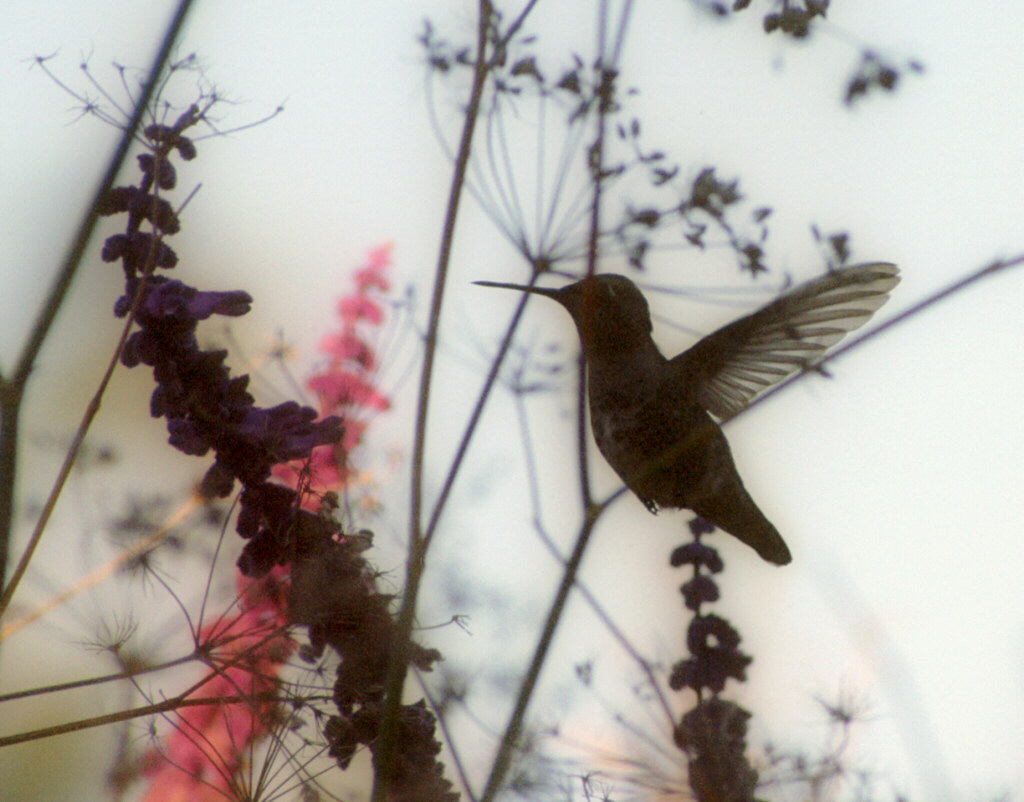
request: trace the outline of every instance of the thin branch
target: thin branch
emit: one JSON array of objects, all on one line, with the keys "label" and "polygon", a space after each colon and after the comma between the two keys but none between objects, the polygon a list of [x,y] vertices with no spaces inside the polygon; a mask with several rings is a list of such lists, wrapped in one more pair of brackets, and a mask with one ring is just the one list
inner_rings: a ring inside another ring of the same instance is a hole
[{"label": "thin branch", "polygon": [[[449,469],[425,530],[424,539],[428,546],[433,536],[472,438],[475,433],[484,408],[499,374],[512,343],[529,298],[529,294],[523,293],[492,362]],[[538,274],[534,273],[534,280]]]},{"label": "thin branch", "polygon": [[[501,790],[516,750],[520,746],[527,710],[570,593],[575,584],[578,571],[601,510],[591,502],[586,453],[583,366],[580,361],[578,403],[578,441],[580,460],[581,500],[584,512],[584,519],[525,676],[524,676],[480,802],[492,802]],[[600,23],[598,49],[599,88],[597,92],[597,124],[595,141],[589,156],[593,185],[587,272],[592,275],[596,269],[604,163],[603,158],[607,114],[610,110],[615,76],[610,63],[605,61],[606,32],[603,23],[607,9],[603,3],[598,15]]]},{"label": "thin branch", "polygon": [[226,705],[257,702],[276,703],[280,698],[275,690],[252,695],[240,696],[214,697],[191,699],[181,696],[153,704],[104,715],[39,729],[0,738],[0,748],[26,742],[124,721],[140,717],[167,712],[186,707],[217,705]]},{"label": "thin branch", "polygon": [[73,583],[64,590],[25,615],[0,627],[0,642],[65,603],[79,594],[112,576],[124,566],[155,547],[167,537],[168,533],[191,513],[200,503],[198,497],[193,497],[176,511],[161,527],[147,536],[140,539],[105,563]]},{"label": "thin branch", "polygon": [[[515,751],[520,746],[527,710],[570,593],[575,584],[577,573],[597,520],[595,514],[589,514],[581,528],[554,600],[551,606],[532,659],[520,687],[513,710],[494,759],[485,789],[480,798],[480,802],[492,802],[501,790]],[[596,508],[591,507],[592,512],[596,512]]]},{"label": "thin branch", "polygon": [[423,477],[429,403],[443,298],[453,242],[458,208],[462,195],[474,132],[489,71],[486,52],[488,32],[491,26],[491,8],[489,0],[481,0],[474,79],[450,190],[425,342],[424,364],[421,377],[412,459],[412,476],[409,555],[407,561],[405,587],[395,633],[395,640],[385,680],[385,695],[378,746],[374,756],[374,802],[384,802],[397,766],[398,731],[403,691],[409,657],[411,634],[414,626],[417,596],[424,570],[428,543],[422,531]]},{"label": "thin branch", "polygon": [[198,659],[199,655],[198,651],[194,651],[190,654],[141,669],[129,670],[106,675],[12,692],[0,695],[0,704],[19,699],[97,685],[128,679],[165,670],[179,666]]},{"label": "thin branch", "polygon": [[[669,727],[674,726],[675,716],[667,698],[659,685],[657,678],[650,664],[637,649],[600,603],[595,594],[581,581],[577,579],[576,588],[586,602],[627,654],[635,661],[646,677],[665,715]],[[525,458],[530,479],[529,488],[535,531],[543,544],[557,561],[565,568],[566,560],[556,544],[545,529],[541,520],[539,490],[535,481],[536,472],[533,451],[530,443],[528,423],[522,393],[516,393],[516,409],[520,424],[521,435],[526,453]]]},{"label": "thin branch", "polygon": [[[126,126],[121,140],[97,189],[68,252],[29,335],[12,377],[0,384],[0,584],[5,580],[14,510],[14,492],[19,432],[18,428],[20,407],[30,373],[76,273],[98,218],[99,202],[111,189],[124,162],[192,4],[192,0],[180,0],[153,63],[132,117]],[[0,604],[0,617],[10,600],[17,581],[12,576],[12,582],[4,591]],[[77,437],[66,463],[69,468],[81,443],[81,437]]]},{"label": "thin branch", "polygon": [[71,444],[27,544],[11,577],[0,598],[0,619],[6,610],[39,544],[91,424],[99,410],[102,398],[117,366],[121,353],[135,320],[136,313],[146,287],[144,280],[139,285],[131,310],[128,314],[118,342],[96,391],[87,406]]}]

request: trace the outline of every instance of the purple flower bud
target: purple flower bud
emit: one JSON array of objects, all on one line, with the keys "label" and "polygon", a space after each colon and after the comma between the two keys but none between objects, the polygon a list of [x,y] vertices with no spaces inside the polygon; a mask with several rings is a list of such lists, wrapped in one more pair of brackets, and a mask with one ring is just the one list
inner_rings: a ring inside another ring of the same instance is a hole
[{"label": "purple flower bud", "polygon": [[[176,186],[176,171],[174,167],[168,159],[162,158],[159,163],[159,172],[154,178],[157,185],[160,189],[170,190]],[[156,159],[152,154],[144,153],[137,157],[142,172],[148,176],[152,176],[156,167]]]},{"label": "purple flower bud", "polygon": [[702,566],[712,573],[720,573],[725,567],[716,549],[699,542],[690,542],[674,549],[670,557],[670,563],[673,567],[677,567],[688,564],[698,567]]},{"label": "purple flower bud", "polygon": [[200,484],[200,493],[205,499],[224,498],[229,496],[234,486],[235,478],[233,472],[219,461],[215,461],[213,465],[209,468]]},{"label": "purple flower bud", "polygon": [[699,574],[681,586],[681,591],[684,597],[686,607],[691,610],[698,610],[701,604],[717,601],[720,596],[719,589],[713,580],[706,574]]},{"label": "purple flower bud", "polygon": [[126,270],[132,275],[151,264],[156,267],[173,268],[177,263],[177,255],[170,247],[161,241],[154,241],[152,233],[137,231],[130,236],[123,234],[113,235],[106,240],[100,256],[104,261],[111,262],[123,257]]},{"label": "purple flower bud", "polygon": [[209,450],[209,445],[201,436],[194,424],[190,421],[178,418],[168,419],[167,428],[170,434],[169,439],[170,444],[184,453],[195,456],[204,456]]},{"label": "purple flower bud", "polygon": [[281,556],[281,550],[271,537],[260,536],[249,540],[237,562],[240,571],[246,576],[257,578],[264,576],[273,568]]},{"label": "purple flower bud", "polygon": [[197,151],[191,139],[180,134],[173,127],[161,124],[154,124],[144,128],[144,136],[157,145],[176,148],[183,160],[189,161],[195,158]]}]

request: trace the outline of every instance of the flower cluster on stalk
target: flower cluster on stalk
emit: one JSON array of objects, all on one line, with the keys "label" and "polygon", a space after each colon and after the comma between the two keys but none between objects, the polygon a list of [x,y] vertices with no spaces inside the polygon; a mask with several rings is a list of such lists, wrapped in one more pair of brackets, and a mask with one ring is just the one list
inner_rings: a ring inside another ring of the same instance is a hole
[{"label": "flower cluster on stalk", "polygon": [[[368,537],[343,533],[326,500],[349,480],[348,457],[367,425],[360,412],[386,410],[390,402],[373,386],[374,350],[358,331],[361,324],[380,324],[383,312],[371,294],[387,290],[388,248],[373,251],[368,265],[355,274],[356,291],[340,301],[341,331],[323,341],[331,361],[307,383],[320,400],[320,411],[291,400],[269,408],[259,407],[248,390],[248,375],[233,377],[224,363],[227,351],[200,349],[195,333],[198,323],[214,315],[239,316],[248,312],[253,298],[244,291],[201,291],[153,271],[174,268],[178,257],[164,240],[181,229],[177,213],[160,194],[176,186],[173,155],[188,161],[196,156],[195,144],[184,132],[203,118],[198,106],[192,106],[171,125],[154,123],[143,131],[148,151],[137,158],[143,176],[137,186],[118,187],[106,195],[98,212],[104,215],[128,213],[126,230],[106,239],[102,259],[122,262],[126,290],[114,307],[118,317],[132,315],[137,328],[126,341],[120,360],[125,366],[151,366],[156,384],[149,406],[152,416],[165,418],[171,445],[189,455],[215,455],[199,487],[206,499],[225,498],[241,483],[235,531],[247,541],[238,562],[240,607],[197,634],[197,650],[212,670],[188,700],[210,698],[211,705],[189,706],[177,716],[175,733],[149,770],[152,781],[147,800],[222,798],[243,767],[243,751],[280,719],[279,670],[297,647],[287,628],[295,623],[308,627],[311,645],[302,656],[314,661],[329,645],[341,658],[333,692],[337,711],[323,727],[329,751],[344,769],[360,746],[375,748],[383,699],[383,679],[396,644],[390,597],[377,591],[374,571],[364,558]],[[389,800],[455,800],[438,762],[434,715],[421,703],[404,706],[400,723],[401,742]],[[428,671],[440,653],[413,645],[409,662]]]},{"label": "flower cluster on stalk", "polygon": [[687,630],[687,646],[690,656],[674,665],[668,684],[675,690],[692,689],[697,695],[697,704],[682,716],[675,732],[676,745],[688,756],[690,785],[698,802],[753,802],[758,775],[745,757],[747,724],[751,714],[738,705],[719,696],[728,679],[746,681],[746,668],[753,659],[739,650],[740,635],[727,620],[712,613],[703,613],[702,605],[719,600],[720,592],[712,576],[724,570],[724,564],[716,549],[701,541],[702,535],[714,532],[714,527],[699,517],[689,522],[693,541],[676,548],[669,560],[674,567],[692,566],[692,577],[680,587],[685,606],[694,613]]}]

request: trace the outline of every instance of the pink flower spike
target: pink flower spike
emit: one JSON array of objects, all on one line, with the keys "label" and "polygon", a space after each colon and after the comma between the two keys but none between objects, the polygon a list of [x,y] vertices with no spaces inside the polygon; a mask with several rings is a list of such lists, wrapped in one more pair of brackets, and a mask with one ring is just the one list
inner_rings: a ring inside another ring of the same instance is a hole
[{"label": "pink flower spike", "polygon": [[369,370],[373,368],[375,361],[374,353],[368,344],[352,332],[344,331],[324,336],[320,341],[319,349],[324,352],[341,360],[352,360],[361,365],[364,369]]},{"label": "pink flower spike", "polygon": [[336,371],[312,376],[306,384],[311,390],[320,394],[326,407],[332,409],[348,406],[362,406],[383,411],[390,408],[390,401],[376,390],[372,385],[356,374],[344,371]]},{"label": "pink flower spike", "polygon": [[383,273],[390,264],[392,243],[387,242],[382,245],[369,251],[367,264],[355,273],[353,278],[358,290],[364,292],[371,287],[375,287],[380,290],[386,292],[390,287],[390,283]]},{"label": "pink flower spike", "polygon": [[380,268],[389,266],[391,259],[391,251],[393,247],[393,243],[389,240],[375,248],[371,248],[368,252],[368,262],[369,266]]},{"label": "pink flower spike", "polygon": [[373,324],[380,324],[383,320],[383,311],[377,303],[365,296],[359,295],[343,296],[338,305],[338,311],[344,322],[352,324],[361,319],[366,320]]},{"label": "pink flower spike", "polygon": [[390,283],[387,278],[383,276],[382,271],[386,265],[381,267],[369,266],[358,271],[354,274],[353,279],[359,291],[364,292],[371,288],[376,288],[384,292],[390,290]]}]

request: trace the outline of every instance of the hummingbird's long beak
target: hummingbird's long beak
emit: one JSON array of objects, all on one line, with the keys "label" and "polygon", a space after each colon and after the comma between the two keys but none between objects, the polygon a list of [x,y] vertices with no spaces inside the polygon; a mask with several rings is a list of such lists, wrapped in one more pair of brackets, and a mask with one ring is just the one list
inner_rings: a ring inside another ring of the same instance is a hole
[{"label": "hummingbird's long beak", "polygon": [[545,296],[561,302],[562,293],[562,289],[555,289],[506,283],[493,282],[487,281],[475,281],[474,284],[482,286],[507,289],[516,290],[523,292]]}]

